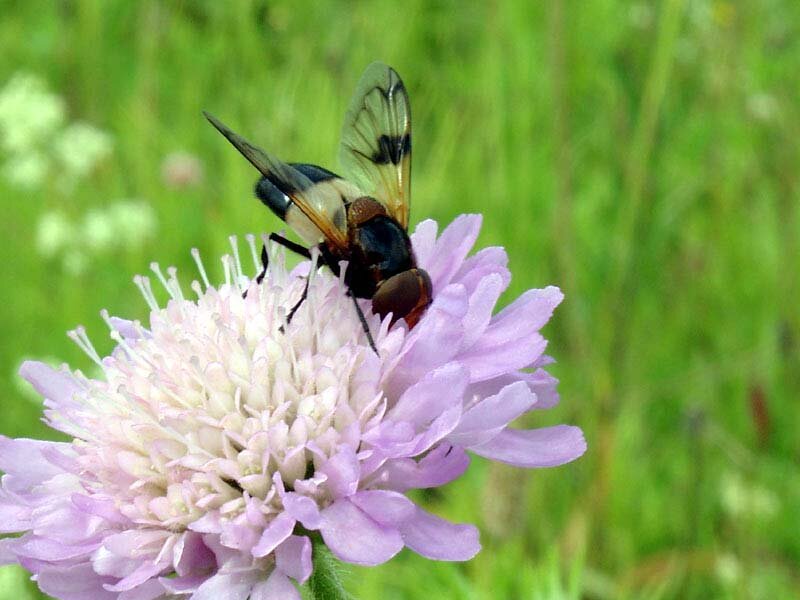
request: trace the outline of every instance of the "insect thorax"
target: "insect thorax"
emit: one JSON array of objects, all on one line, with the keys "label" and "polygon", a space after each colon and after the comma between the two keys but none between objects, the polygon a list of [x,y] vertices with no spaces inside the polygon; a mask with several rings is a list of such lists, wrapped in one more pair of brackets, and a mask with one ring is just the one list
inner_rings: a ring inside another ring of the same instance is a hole
[{"label": "insect thorax", "polygon": [[357,297],[372,297],[379,283],[399,273],[413,268],[415,264],[411,251],[410,241],[406,233],[396,220],[384,214],[379,214],[365,222],[351,227],[351,258],[346,277],[348,285]]}]

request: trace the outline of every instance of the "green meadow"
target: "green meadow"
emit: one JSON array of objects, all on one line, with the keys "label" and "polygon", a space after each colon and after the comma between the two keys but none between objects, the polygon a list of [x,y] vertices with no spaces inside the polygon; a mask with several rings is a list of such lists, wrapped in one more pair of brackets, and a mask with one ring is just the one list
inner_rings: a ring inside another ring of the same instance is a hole
[{"label": "green meadow", "polygon": [[[2,0],[0,7],[0,270],[0,434],[19,437],[54,437],[40,421],[42,402],[16,373],[22,359],[35,358],[92,372],[92,363],[65,334],[82,323],[102,355],[114,347],[99,311],[146,320],[148,308],[131,280],[154,260],[195,278],[190,248],[198,247],[218,279],[223,271],[215,258],[229,251],[228,235],[280,230],[284,225],[253,198],[254,170],[201,117],[204,109],[284,159],[335,167],[342,115],[363,69],[376,59],[396,67],[411,94],[414,132],[412,223],[431,217],[443,225],[460,213],[480,212],[485,220],[478,246],[505,245],[514,277],[503,304],[531,287],[560,286],[567,297],[546,329],[562,404],[524,417],[527,427],[571,422],[584,428],[589,451],[577,462],[550,470],[516,470],[475,458],[464,478],[415,498],[436,514],[480,526],[483,552],[464,564],[431,562],[406,550],[384,566],[346,570],[347,589],[359,599],[782,599],[800,595],[800,14],[800,3],[792,0],[642,0],[552,0],[548,2],[329,2],[95,1],[29,2]],[[43,598],[22,568],[0,568],[0,600]]]}]

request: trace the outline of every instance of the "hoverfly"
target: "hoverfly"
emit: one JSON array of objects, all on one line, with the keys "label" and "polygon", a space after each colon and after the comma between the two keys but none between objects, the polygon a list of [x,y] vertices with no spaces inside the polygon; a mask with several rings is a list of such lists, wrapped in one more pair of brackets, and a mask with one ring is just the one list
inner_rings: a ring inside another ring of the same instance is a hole
[{"label": "hoverfly", "polygon": [[[372,299],[372,310],[383,318],[392,312],[392,323],[402,318],[412,329],[432,301],[432,287],[429,275],[417,266],[407,231],[410,205],[411,123],[409,98],[402,80],[392,68],[382,63],[373,63],[364,71],[345,117],[339,151],[340,163],[352,180],[343,178],[328,170],[312,164],[286,163],[250,143],[208,113],[203,114],[262,174],[255,187],[255,195],[304,240],[309,246],[299,245],[273,233],[269,238],[310,259],[309,247],[318,246],[321,262],[339,277],[341,260],[348,263],[344,279],[357,310],[371,347],[378,353],[356,298]],[[288,314],[287,323],[306,298],[308,282],[301,298]],[[263,270],[259,282],[266,271],[267,253],[262,251]]]}]

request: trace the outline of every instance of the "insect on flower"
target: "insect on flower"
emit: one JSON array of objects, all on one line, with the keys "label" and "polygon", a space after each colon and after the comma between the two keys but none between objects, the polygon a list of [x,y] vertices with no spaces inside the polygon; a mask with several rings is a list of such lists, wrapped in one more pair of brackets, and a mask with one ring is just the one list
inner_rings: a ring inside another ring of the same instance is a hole
[{"label": "insect on flower", "polygon": [[[383,318],[391,313],[393,323],[402,317],[412,329],[433,299],[430,275],[417,266],[407,231],[410,205],[411,133],[410,103],[406,89],[398,74],[386,64],[372,63],[363,74],[345,117],[339,152],[340,162],[352,180],[344,179],[329,170],[312,164],[286,163],[250,143],[208,113],[203,114],[262,174],[255,188],[256,196],[299,235],[311,247],[318,246],[321,262],[339,276],[341,260],[348,263],[344,278],[371,347],[375,350],[375,345],[356,298],[372,299],[372,310]],[[305,257],[312,258],[309,249],[273,233],[270,238]],[[307,297],[308,285],[288,315],[287,323]],[[267,253],[262,250],[262,262],[266,273]]]}]

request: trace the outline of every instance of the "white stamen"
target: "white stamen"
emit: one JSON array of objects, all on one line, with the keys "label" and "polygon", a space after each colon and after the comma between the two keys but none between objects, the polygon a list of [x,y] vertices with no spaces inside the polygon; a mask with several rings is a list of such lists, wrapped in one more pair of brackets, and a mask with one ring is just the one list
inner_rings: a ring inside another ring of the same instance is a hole
[{"label": "white stamen", "polygon": [[167,268],[167,272],[169,277],[168,283],[171,285],[176,298],[181,301],[185,300],[180,282],[177,277],[177,269],[174,265]]},{"label": "white stamen", "polygon": [[164,276],[160,268],[159,264],[155,262],[151,262],[150,267],[151,271],[155,274],[165,290],[167,291],[171,298],[175,298],[174,293],[170,285]]},{"label": "white stamen", "polygon": [[102,360],[87,335],[84,327],[80,326],[68,332],[68,337],[73,340],[86,355],[102,368],[104,368]]},{"label": "white stamen", "polygon": [[247,234],[245,236],[250,252],[254,267],[254,272],[260,272],[262,266],[259,259],[258,254],[255,243],[255,236],[252,234]]},{"label": "white stamen", "polygon": [[153,293],[150,283],[149,278],[137,274],[133,279],[135,284],[142,294],[146,302],[151,309],[151,310],[156,311],[160,309],[157,301]]},{"label": "white stamen", "polygon": [[199,250],[196,248],[191,248],[191,254],[195,262],[197,267],[203,283],[208,290],[211,286],[202,261]]},{"label": "white stamen", "polygon": [[229,255],[225,255],[220,259],[223,265],[225,284],[229,288],[232,284],[232,264],[231,266],[232,259]]},{"label": "white stamen", "polygon": [[233,263],[235,278],[236,282],[240,282],[243,277],[243,273],[239,254],[238,240],[236,235],[230,235],[229,238],[229,242],[232,249],[233,255]]}]

